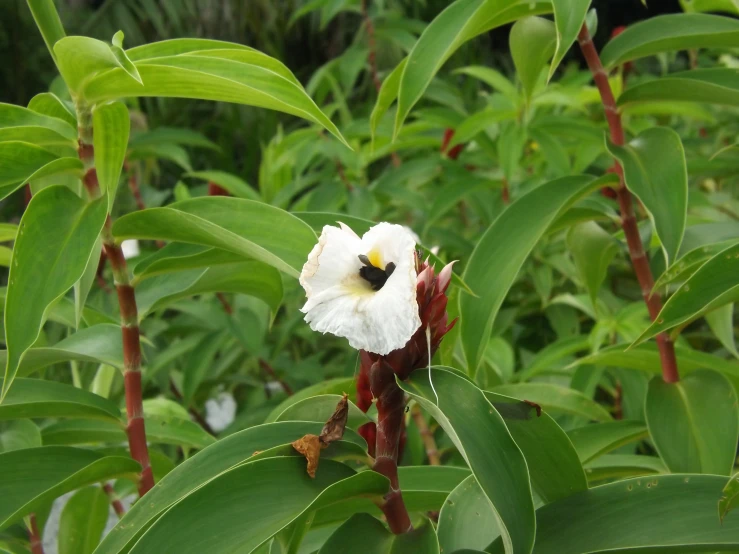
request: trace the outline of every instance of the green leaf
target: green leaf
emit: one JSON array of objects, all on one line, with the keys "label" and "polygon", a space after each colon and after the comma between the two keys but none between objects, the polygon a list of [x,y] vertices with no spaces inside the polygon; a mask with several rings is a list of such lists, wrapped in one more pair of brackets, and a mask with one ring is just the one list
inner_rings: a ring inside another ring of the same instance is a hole
[{"label": "green leaf", "polygon": [[[255,452],[291,442],[308,433],[319,434],[324,423],[306,422],[281,422],[253,427],[226,437],[188,459],[171,471],[147,493],[147,502],[136,503],[126,514],[119,523],[103,540],[96,554],[110,554],[129,551],[128,545],[145,529],[165,511],[216,477],[247,460]],[[300,472],[304,474],[305,461]],[[350,433],[345,433],[345,441]]]},{"label": "green leaf", "polygon": [[643,131],[626,145],[620,147],[607,139],[607,150],[622,163],[626,186],[638,197],[647,209],[661,243],[668,266],[676,259],[684,235],[687,217],[688,189],[685,155],[680,137],[674,130],[664,127],[654,127]]},{"label": "green leaf", "polygon": [[731,384],[724,376],[712,371],[702,370],[689,375],[677,383],[666,383],[659,377],[655,377],[650,381],[646,402],[646,417],[650,435],[661,458],[672,472],[706,473],[710,474],[729,475],[734,463],[737,441],[739,437],[739,411],[736,392]]},{"label": "green leaf", "polygon": [[[191,129],[175,127],[159,127],[142,132],[138,132],[131,136],[129,143],[130,147],[141,147],[154,146],[164,143],[173,143],[178,145],[189,146],[197,148],[202,148],[216,151],[220,151],[220,147],[202,134]],[[217,171],[206,171],[203,173],[209,173],[231,175],[229,173]]]},{"label": "green leaf", "polygon": [[35,129],[41,128],[50,131],[52,135],[56,135],[55,143],[75,147],[75,142],[77,138],[77,132],[75,127],[60,119],[39,113],[32,109],[10,104],[0,103],[0,137],[3,141],[10,140],[24,140],[19,138],[13,138],[6,133],[13,130],[18,130],[26,128]]},{"label": "green leaf", "polygon": [[26,183],[44,177],[61,174],[70,174],[82,176],[83,163],[78,159],[67,157],[59,158],[51,152],[43,148],[25,142],[15,141],[0,142],[0,199],[4,198]]},{"label": "green leaf", "polygon": [[630,26],[606,45],[602,51],[601,58],[605,67],[610,68],[628,61],[669,51],[716,47],[718,48],[739,46],[739,21],[726,17],[703,14],[669,14],[650,18]]},{"label": "green leaf", "polygon": [[354,515],[345,522],[331,535],[318,552],[318,554],[332,554],[349,550],[356,554],[400,554],[413,552],[419,554],[436,554],[440,552],[436,534],[432,525],[427,520],[420,526],[407,533],[399,535],[394,535],[388,531],[382,523],[370,515],[361,513]]},{"label": "green leaf", "polygon": [[242,198],[259,201],[262,200],[258,192],[245,181],[236,175],[222,171],[211,170],[209,171],[197,171],[186,173],[185,176],[196,178],[215,183],[228,191],[231,195]]},{"label": "green leaf", "polygon": [[531,98],[543,69],[555,52],[557,41],[557,34],[554,22],[540,17],[528,17],[518,20],[512,27],[509,38],[509,45],[512,58],[527,100]]},{"label": "green leaf", "polygon": [[548,74],[548,80],[551,79],[554,73],[578,35],[581,28],[584,23],[591,1],[589,0],[552,0],[556,30],[556,50]]},{"label": "green leaf", "polygon": [[400,80],[407,62],[407,58],[404,58],[384,80],[378,93],[378,98],[370,116],[370,128],[373,146],[378,127],[382,118],[397,97],[400,84]]},{"label": "green leaf", "polygon": [[266,418],[264,423],[270,423],[275,422],[278,416],[292,406],[302,401],[316,396],[332,394],[335,395],[340,395],[348,391],[350,401],[354,396],[353,391],[355,390],[353,378],[336,378],[323,381],[299,390],[294,394],[286,398],[272,410]]},{"label": "green leaf", "polygon": [[[373,496],[379,499],[387,491],[388,481],[383,475],[370,471],[355,473],[346,465],[329,460],[322,460],[314,480],[305,472],[305,461],[302,457],[267,458],[242,465],[223,473],[186,497],[171,508],[148,529],[131,550],[131,554],[146,552],[159,552],[174,548],[181,553],[202,552],[206,540],[208,549],[220,552],[240,550],[250,551],[289,525],[304,513],[355,496]],[[204,539],[201,531],[203,525],[215,532]],[[260,499],[280,497],[280,502],[264,503]],[[280,492],[286,490],[291,492],[286,495]]]},{"label": "green leaf", "polygon": [[65,37],[65,32],[54,4],[54,0],[28,0],[27,2],[37,26],[52,56],[56,60],[53,47],[56,42]]},{"label": "green leaf", "polygon": [[177,39],[132,49],[127,52],[137,69],[143,85],[131,78],[123,68],[112,69],[91,78],[81,90],[81,96],[91,105],[118,98],[133,97],[164,96],[231,102],[256,106],[292,114],[322,126],[348,147],[339,130],[316,105],[290,71],[277,60],[255,50],[230,43],[192,39]]},{"label": "green leaf", "polygon": [[494,513],[490,507],[489,501],[472,474],[456,487],[450,494],[439,513],[437,530],[441,552],[456,552],[463,549],[480,550],[487,548],[500,533],[498,524]]},{"label": "green leaf", "polygon": [[42,446],[42,439],[40,431],[34,422],[28,419],[17,419],[4,424],[0,433],[0,453],[15,450],[38,447]]},{"label": "green leaf", "polygon": [[620,420],[588,425],[571,430],[567,433],[577,451],[580,461],[584,464],[625,445],[646,438],[648,434],[646,426],[641,421]]},{"label": "green leaf", "polygon": [[101,193],[108,195],[109,209],[111,208],[114,201],[126,153],[130,128],[130,121],[128,110],[122,102],[114,102],[96,107],[93,111],[93,141],[95,156],[95,165]]},{"label": "green leaf", "polygon": [[[96,39],[80,36],[69,36],[61,39],[54,44],[53,50],[58,69],[71,92],[76,96],[82,96],[83,88],[95,75],[116,68],[126,77],[123,79],[142,90],[142,82],[130,73],[131,68],[124,65],[114,53],[112,45]],[[91,105],[99,102],[90,102]]]},{"label": "green leaf", "polygon": [[35,95],[28,104],[28,108],[38,113],[62,120],[68,123],[76,133],[77,124],[76,115],[73,109],[56,95],[50,92],[46,92]]},{"label": "green leaf", "polygon": [[739,353],[736,347],[733,322],[734,318],[734,303],[730,303],[705,314],[705,318],[711,330],[721,343],[734,357],[739,358]]},{"label": "green leaf", "polygon": [[136,479],[140,470],[139,464],[127,457],[113,456],[104,456],[96,452],[70,447],[49,446],[45,447],[17,450],[0,454],[0,474],[4,475],[0,483],[0,495],[3,499],[0,509],[0,528],[4,528],[13,523],[23,516],[33,512],[65,493],[87,485],[110,479],[121,478]]},{"label": "green leaf", "polygon": [[[626,351],[627,345],[623,344],[616,345],[600,350],[598,353],[583,357],[574,362],[572,366],[587,364],[620,367],[642,371],[655,375],[661,374],[661,365],[657,346],[653,343],[643,343]],[[739,365],[734,361],[725,360],[714,355],[702,352],[680,345],[674,345],[681,375],[690,373],[700,369],[709,368],[732,378],[739,379]]]},{"label": "green leaf", "polygon": [[618,99],[618,106],[624,106],[636,103],[660,101],[685,101],[734,106],[739,105],[739,75],[734,68],[717,68],[713,69],[695,69],[684,72],[673,73],[666,77],[646,82],[630,87],[621,94]]},{"label": "green leaf", "polygon": [[80,279],[74,285],[75,329],[79,329],[80,324],[88,297],[97,276],[97,272],[100,262],[100,255],[94,255],[102,252],[102,236],[99,235],[93,248],[85,269]]},{"label": "green leaf", "polygon": [[138,82],[143,85],[143,83],[136,67],[126,54],[122,47],[124,37],[124,33],[119,30],[114,34],[112,41],[111,50],[119,65],[127,74]]},{"label": "green leaf", "polygon": [[667,469],[661,459],[655,456],[634,455],[624,454],[609,454],[601,456],[586,464],[585,469],[589,483],[593,483],[646,475],[650,475],[668,473]]},{"label": "green leaf", "polygon": [[722,522],[729,512],[739,505],[739,473],[736,473],[729,481],[723,489],[721,498],[719,500],[719,515]]},{"label": "green leaf", "polygon": [[631,479],[597,487],[581,492],[537,510],[537,539],[534,554],[578,554],[621,551],[651,551],[673,552],[684,551],[703,552],[729,549],[734,550],[739,543],[739,518],[732,514],[721,524],[716,514],[716,502],[726,481],[720,476],[666,475],[654,477]]},{"label": "green leaf", "polygon": [[[304,399],[291,405],[273,419],[273,421],[309,421],[324,422],[328,420],[334,412],[338,403],[342,397],[341,395],[326,394]],[[363,412],[353,403],[349,401],[349,406],[347,427],[355,430],[360,426],[371,421],[367,414]]]},{"label": "green leaf", "polygon": [[150,277],[191,269],[204,268],[245,261],[244,257],[228,251],[191,244],[177,243],[170,243],[136,264],[133,270],[136,284]]},{"label": "green leaf", "polygon": [[523,400],[531,401],[540,405],[546,411],[556,412],[579,416],[593,421],[611,421],[611,415],[600,405],[577,390],[547,383],[518,383],[498,386],[493,388],[492,392]]},{"label": "green leaf", "polygon": [[479,389],[463,377],[445,369],[435,368],[429,371],[416,370],[408,381],[398,384],[427,411],[444,429],[466,461],[489,500],[498,520],[507,552],[530,552],[533,546],[536,525],[533,512],[533,503],[526,462],[521,451],[511,437],[502,418]]},{"label": "green leaf", "polygon": [[618,242],[595,222],[589,221],[572,226],[567,235],[567,245],[579,274],[588,292],[593,305],[597,307],[597,295],[600,288],[607,275],[610,264],[620,249]]},{"label": "green leaf", "polygon": [[520,4],[514,0],[457,0],[451,4],[428,25],[410,53],[401,77],[398,92],[398,107],[395,120],[394,135],[397,136],[405,120],[413,107],[421,97],[440,68],[461,45],[478,35],[496,27],[525,16],[551,11],[551,4],[530,2]]},{"label": "green leaf", "polygon": [[497,218],[480,239],[469,259],[463,278],[470,288],[476,292],[478,297],[465,294],[460,294],[460,311],[461,337],[468,368],[472,373],[479,366],[499,309],[525,260],[541,237],[562,212],[591,191],[615,182],[612,176],[594,180],[584,176],[574,176],[555,180],[536,188],[513,203]]},{"label": "green leaf", "polygon": [[634,343],[637,344],[659,333],[690,321],[711,310],[739,299],[739,282],[737,278],[739,267],[739,244],[735,244],[718,253],[698,269],[667,301],[660,312],[656,320]]},{"label": "green leaf", "polygon": [[547,413],[537,414],[534,407],[515,399],[490,392],[484,392],[485,396],[502,416],[512,437],[522,452],[526,461],[533,489],[539,498],[546,503],[566,497],[573,493],[587,488],[587,482],[576,451],[567,435]]},{"label": "green leaf", "polygon": [[87,391],[73,386],[57,382],[38,379],[17,378],[12,389],[8,393],[0,406],[0,420],[25,418],[64,417],[84,417],[109,420],[118,423],[122,422],[119,408],[109,400]]},{"label": "green leaf", "polygon": [[108,520],[109,505],[110,501],[104,490],[99,486],[91,486],[79,490],[69,499],[62,510],[59,522],[58,543],[58,554],[91,554],[99,542]]},{"label": "green leaf", "polygon": [[15,244],[5,305],[5,330],[7,350],[7,362],[2,392],[4,398],[13,381],[25,353],[37,339],[47,310],[51,304],[65,293],[83,274],[107,215],[107,199],[103,197],[88,204],[64,186],[53,186],[44,189],[33,197],[20,222],[18,237]]},{"label": "green leaf", "polygon": [[505,75],[494,69],[484,66],[468,66],[456,70],[452,73],[456,74],[461,73],[472,77],[482,81],[490,86],[493,90],[501,93],[510,100],[513,106],[517,105],[519,101],[519,93],[515,85]]},{"label": "green leaf", "polygon": [[274,313],[278,310],[282,299],[282,281],[278,271],[268,265],[254,261],[248,261],[215,266],[208,269],[196,269],[161,275],[147,279],[136,287],[140,320],[153,311],[163,308],[180,299],[211,292],[230,292],[244,294],[258,298],[266,303]]},{"label": "green leaf", "polygon": [[[76,361],[84,361],[98,363],[104,363],[122,369],[123,365],[123,354],[120,325],[100,324],[81,330],[50,347],[38,347],[27,350],[18,369],[18,377],[25,377],[40,369],[59,362]],[[7,351],[0,351],[0,364],[7,364]]]},{"label": "green leaf", "polygon": [[[117,220],[113,227],[113,232],[118,239],[138,238],[159,239],[197,244],[219,248],[264,262],[292,276],[297,277],[311,249],[317,241],[315,234],[309,226],[294,216],[280,209],[255,201],[225,197],[202,197],[175,203],[165,208],[153,208],[129,214]],[[273,229],[281,229],[279,234],[274,233]]]},{"label": "green leaf", "polygon": [[684,281],[692,275],[708,260],[732,244],[736,244],[737,240],[730,240],[698,247],[691,250],[683,255],[661,274],[655,283],[653,290],[657,290],[669,284],[676,282]]}]

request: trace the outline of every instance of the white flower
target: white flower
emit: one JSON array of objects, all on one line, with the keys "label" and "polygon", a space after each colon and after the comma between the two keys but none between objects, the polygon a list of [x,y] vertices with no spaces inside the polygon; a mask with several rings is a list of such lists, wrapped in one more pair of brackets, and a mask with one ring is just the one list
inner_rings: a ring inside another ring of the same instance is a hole
[{"label": "white flower", "polygon": [[339,223],[340,227],[325,226],[317,244],[312,250],[300,276],[300,282],[306,292],[307,300],[302,310],[306,315],[305,319],[313,330],[346,337],[352,347],[383,355],[403,347],[421,325],[416,298],[415,240],[401,225],[381,223],[374,226],[360,238],[346,225]]}]

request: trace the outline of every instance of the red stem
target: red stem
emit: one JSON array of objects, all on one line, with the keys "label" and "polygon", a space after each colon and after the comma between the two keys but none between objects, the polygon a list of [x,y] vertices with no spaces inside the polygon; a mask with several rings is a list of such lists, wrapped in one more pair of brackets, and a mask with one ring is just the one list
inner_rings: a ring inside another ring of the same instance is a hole
[{"label": "red stem", "polygon": [[39,531],[35,514],[30,514],[30,526],[29,533],[30,547],[32,554],[44,554],[44,551],[42,542],[42,538]]},{"label": "red stem", "polygon": [[294,392],[288,383],[281,379],[276,373],[273,367],[269,363],[262,359],[259,359],[259,364],[266,374],[279,383],[286,395],[291,396],[295,393]]},{"label": "red stem", "polygon": [[103,489],[108,496],[110,500],[112,506],[119,519],[125,515],[125,509],[120,501],[117,497],[113,487],[107,482],[103,484]]},{"label": "red stem", "polygon": [[[621,213],[621,221],[627,243],[632,264],[641,288],[642,296],[646,304],[652,321],[656,320],[662,306],[662,298],[658,292],[653,293],[654,279],[639,234],[631,194],[625,186],[622,166],[616,161],[615,171],[619,178],[619,183],[616,191]],[[615,145],[623,145],[626,141],[619,111],[606,72],[603,67],[586,25],[583,24],[577,39],[600,94],[612,141]],[[666,333],[660,333],[656,339],[661,359],[662,373],[665,382],[672,383],[679,381],[677,362],[673,343]]]},{"label": "red stem", "polygon": [[371,390],[376,402],[378,416],[375,455],[375,463],[372,469],[387,477],[390,481],[390,491],[384,498],[384,502],[380,507],[386,518],[391,531],[396,534],[400,534],[410,531],[412,527],[409,515],[405,506],[399,484],[397,466],[399,450],[399,444],[404,422],[405,400],[403,391],[396,385],[394,370],[381,358],[371,366],[369,374]]},{"label": "red stem", "polygon": [[[137,306],[134,290],[130,283],[126,261],[120,246],[113,240],[111,220],[108,216],[102,232],[104,249],[113,271],[115,285],[119,302],[123,348],[125,397],[126,401],[127,421],[126,431],[131,455],[142,467],[138,485],[139,496],[144,496],[154,485],[146,437],[142,399],[141,375],[140,371],[141,353]],[[101,195],[94,162],[94,149],[91,143],[80,140],[78,155],[88,169],[83,178],[83,182],[92,199]],[[89,135],[88,129],[80,129],[80,137]]]}]

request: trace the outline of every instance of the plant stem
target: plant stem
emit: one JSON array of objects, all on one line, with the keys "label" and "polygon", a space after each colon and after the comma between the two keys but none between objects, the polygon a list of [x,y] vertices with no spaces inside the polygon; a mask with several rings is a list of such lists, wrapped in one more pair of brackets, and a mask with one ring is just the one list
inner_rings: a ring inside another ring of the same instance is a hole
[{"label": "plant stem", "polygon": [[[216,433],[208,423],[202,414],[194,407],[187,407],[188,411],[192,418],[208,433],[213,436],[216,436]],[[174,381],[170,378],[169,384],[170,386],[170,391],[179,401],[183,402],[183,396]]]},{"label": "plant stem", "polygon": [[[123,349],[125,398],[126,402],[127,422],[126,431],[131,455],[142,467],[138,485],[139,496],[144,496],[154,485],[152,469],[150,463],[145,429],[140,368],[141,358],[140,335],[138,321],[138,313],[134,289],[131,284],[126,261],[121,248],[115,241],[112,234],[112,221],[108,216],[102,231],[103,247],[112,269],[119,303]],[[101,195],[94,159],[94,148],[92,142],[92,127],[90,110],[78,107],[79,137],[78,154],[86,169],[83,182],[91,198],[97,198]]]},{"label": "plant stem", "polygon": [[412,530],[410,519],[402,497],[398,477],[397,467],[400,436],[402,432],[404,416],[405,400],[403,391],[396,385],[394,370],[381,358],[370,368],[370,387],[375,398],[378,416],[375,455],[375,462],[373,470],[387,477],[390,481],[390,491],[384,498],[384,502],[380,507],[386,518],[391,531],[396,534],[401,534]]},{"label": "plant stem", "polygon": [[30,524],[29,535],[30,547],[32,554],[44,554],[42,539],[40,535],[35,514],[33,512],[30,516]]},{"label": "plant stem", "polygon": [[103,483],[103,488],[104,492],[108,495],[111,504],[113,508],[119,519],[121,519],[125,514],[125,509],[120,501],[117,496],[113,488],[110,483]]},{"label": "plant stem", "polygon": [[288,383],[279,377],[272,366],[268,362],[263,359],[259,359],[259,365],[267,375],[279,383],[287,396],[292,396],[294,392]]},{"label": "plant stem", "polygon": [[[655,322],[662,307],[662,297],[657,291],[653,293],[654,279],[640,237],[636,220],[631,193],[625,186],[623,167],[616,161],[615,171],[619,178],[619,183],[616,191],[621,213],[621,221],[628,247],[630,258],[640,286],[643,299],[647,306],[651,320]],[[620,115],[606,72],[603,67],[586,25],[584,23],[578,35],[579,44],[600,94],[612,141],[615,145],[625,145],[625,136]],[[661,360],[663,380],[669,384],[679,381],[678,367],[673,343],[666,333],[660,333],[656,338]]]},{"label": "plant stem", "polygon": [[429,428],[429,427],[418,404],[415,404],[411,409],[411,415],[417,427],[425,447],[426,452],[430,465],[440,465],[441,462],[438,449],[433,435]]}]

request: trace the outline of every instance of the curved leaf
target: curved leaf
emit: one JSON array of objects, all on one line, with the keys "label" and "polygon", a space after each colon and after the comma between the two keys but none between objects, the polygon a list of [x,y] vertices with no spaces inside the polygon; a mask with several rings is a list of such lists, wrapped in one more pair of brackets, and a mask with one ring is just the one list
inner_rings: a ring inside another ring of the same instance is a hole
[{"label": "curved leaf", "polygon": [[15,244],[5,305],[5,330],[7,350],[7,361],[2,392],[2,398],[7,394],[24,355],[38,337],[48,307],[68,290],[83,274],[107,215],[107,199],[103,197],[88,203],[63,186],[51,186],[34,195],[20,222],[19,231]]},{"label": "curved leaf", "polygon": [[577,390],[547,383],[518,383],[493,387],[492,392],[537,403],[546,411],[565,413],[596,421],[611,421],[611,415],[600,405]]},{"label": "curved leaf", "polygon": [[440,551],[434,527],[427,521],[419,527],[409,532],[398,535],[394,535],[388,531],[382,523],[375,518],[367,514],[356,514],[340,526],[328,539],[317,554],[332,554],[349,550],[356,554],[402,554],[408,552],[420,554],[438,554]]},{"label": "curved leaf", "polygon": [[456,552],[465,549],[482,551],[490,545],[500,534],[498,523],[487,498],[472,474],[462,482],[450,493],[441,510],[438,517],[438,535],[441,552]]},{"label": "curved leaf", "polygon": [[554,23],[549,20],[538,17],[527,17],[518,20],[511,29],[509,40],[511,55],[527,99],[531,97],[544,67],[555,52],[557,40],[557,34]]},{"label": "curved leaf", "polygon": [[244,257],[224,250],[185,243],[170,243],[137,263],[133,269],[136,284],[147,278],[155,276],[186,270],[210,267],[244,261]]},{"label": "curved leaf", "polygon": [[714,69],[695,69],[684,72],[673,73],[666,77],[636,85],[625,90],[618,98],[618,106],[624,106],[635,103],[661,101],[683,101],[707,103],[720,105],[739,106],[739,74],[733,68],[716,68]]},{"label": "curved leaf", "polygon": [[204,171],[195,171],[184,174],[186,176],[205,180],[216,184],[228,191],[231,195],[252,200],[261,201],[259,193],[245,181],[233,174],[222,171],[212,170],[206,170]]},{"label": "curved leaf", "polygon": [[645,424],[639,421],[623,420],[618,420],[602,423],[588,425],[568,431],[568,435],[577,451],[580,461],[584,464],[624,445],[647,437],[648,433]]},{"label": "curved leaf", "polygon": [[[274,421],[310,421],[325,422],[330,418],[342,396],[340,395],[327,394],[304,399],[289,406],[284,411],[277,415]],[[371,421],[369,417],[363,412],[353,403],[349,401],[349,409],[348,414],[347,427],[351,429],[356,429],[360,426]]]},{"label": "curved leaf", "polygon": [[59,522],[58,543],[58,554],[91,554],[99,542],[107,522],[110,502],[108,496],[100,486],[91,486],[79,490],[69,499],[62,510]]},{"label": "curved leaf", "polygon": [[585,20],[591,0],[552,0],[556,30],[556,50],[548,74],[548,79],[551,79],[555,71],[563,59],[570,47],[577,39],[578,34]]},{"label": "curved leaf", "polygon": [[108,195],[109,209],[113,204],[127,150],[130,127],[130,120],[128,110],[122,102],[114,102],[96,107],[93,111],[93,138],[95,162],[95,166],[101,192]]}]

